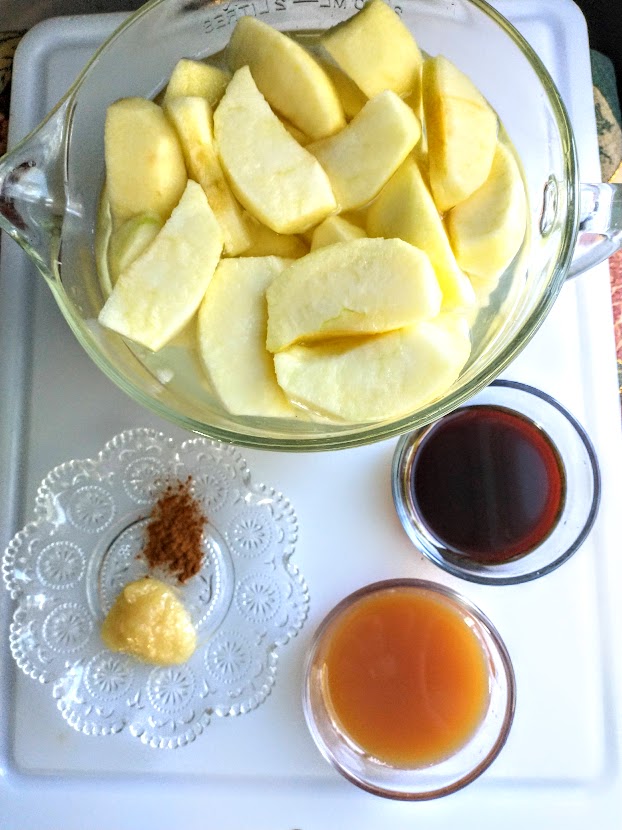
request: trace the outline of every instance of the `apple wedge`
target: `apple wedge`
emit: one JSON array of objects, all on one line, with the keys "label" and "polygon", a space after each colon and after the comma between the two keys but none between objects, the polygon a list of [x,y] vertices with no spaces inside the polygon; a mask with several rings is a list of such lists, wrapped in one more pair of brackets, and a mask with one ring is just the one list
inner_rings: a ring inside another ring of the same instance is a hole
[{"label": "apple wedge", "polygon": [[303,147],[310,143],[310,138],[305,134],[297,127],[290,122],[283,118],[279,118],[281,122],[290,135]]},{"label": "apple wedge", "polygon": [[197,310],[218,263],[222,249],[222,235],[219,224],[200,185],[189,179],[180,201],[161,230],[145,252],[120,274],[111,294],[99,314],[99,323],[154,351],[159,350],[179,332]]},{"label": "apple wedge", "polygon": [[391,332],[370,337],[326,342],[310,346],[297,345],[275,355],[274,360],[277,380],[291,400],[321,415],[340,419],[349,423],[362,423],[396,418],[414,411],[446,393],[458,377],[470,354],[469,328],[462,319],[441,315],[434,320],[425,321]]},{"label": "apple wedge", "polygon": [[424,61],[422,73],[422,95],[427,134],[431,191],[438,209],[443,213],[468,197],[483,184],[489,174],[497,142],[498,123],[495,112],[469,78],[445,57],[439,55]]},{"label": "apple wedge", "polygon": [[221,161],[237,198],[255,218],[276,232],[285,234],[301,232],[319,222],[335,209],[336,204],[329,180],[316,158],[296,142],[273,112],[255,84],[249,68],[245,65],[235,73],[214,115],[214,130]]},{"label": "apple wedge", "polygon": [[426,254],[401,240],[363,238],[322,247],[295,262],[272,282],[266,293],[268,308],[267,349],[277,352],[297,342],[374,333],[392,330],[419,320],[435,317],[440,310],[441,292],[433,269]]},{"label": "apple wedge", "polygon": [[302,237],[291,234],[279,234],[256,220],[247,213],[245,217],[246,225],[251,241],[250,246],[242,252],[241,256],[248,257],[263,257],[271,255],[289,259],[298,259],[305,255],[309,252],[309,246]]},{"label": "apple wedge", "polygon": [[225,252],[230,256],[236,256],[249,247],[251,240],[244,221],[242,209],[232,193],[221,166],[213,134],[213,122],[211,106],[205,98],[194,96],[172,98],[166,105],[165,110],[177,132],[184,155],[189,176],[201,185],[221,226]]},{"label": "apple wedge", "polygon": [[296,41],[253,16],[243,16],[237,22],[227,48],[227,57],[230,67],[235,70],[248,66],[258,88],[273,109],[280,113],[313,140],[333,134],[345,126],[345,118],[339,97],[329,77],[316,60]]},{"label": "apple wedge", "polygon": [[367,101],[368,98],[349,76],[333,62],[328,55],[324,54],[318,58],[322,66],[330,78],[336,90],[342,105],[346,119],[350,120],[359,113]]},{"label": "apple wedge", "polygon": [[152,212],[165,221],[181,197],[187,182],[187,175],[182,151],[176,133],[166,118],[161,107],[147,99],[132,97],[118,100],[109,106],[106,113],[104,140],[107,189],[113,221],[117,225],[137,214]]},{"label": "apple wedge", "polygon": [[498,143],[489,176],[483,185],[468,198],[450,211],[446,217],[449,236],[459,264],[464,270],[489,284],[498,279],[515,257],[525,236],[527,220],[527,210],[525,189],[518,164],[512,152],[503,144]]},{"label": "apple wedge", "polygon": [[370,237],[397,237],[421,249],[428,255],[436,273],[443,296],[443,310],[469,307],[475,305],[475,295],[469,279],[460,269],[455,258],[441,218],[416,162],[412,158],[408,158],[389,181],[369,208],[367,216],[367,230]]},{"label": "apple wedge", "polygon": [[154,214],[139,214],[126,221],[111,234],[108,251],[108,267],[112,286],[116,283],[120,273],[124,271],[142,254],[155,238],[163,226],[162,220]]},{"label": "apple wedge", "polygon": [[209,103],[211,107],[215,107],[221,98],[231,77],[231,72],[201,61],[184,58],[178,61],[174,68],[164,93],[162,104],[164,108],[176,97],[197,96],[205,98]]},{"label": "apple wedge", "polygon": [[334,215],[328,217],[314,229],[311,240],[311,251],[315,250],[319,248],[340,242],[345,242],[368,236],[361,227],[338,215]]},{"label": "apple wedge", "polygon": [[363,108],[342,131],[335,135],[309,145],[305,148],[314,155],[328,175],[340,212],[351,210],[362,206],[373,199],[419,141],[421,134],[421,123],[412,110],[394,92],[386,91],[369,100]]},{"label": "apple wedge", "polygon": [[215,390],[228,410],[233,414],[270,417],[296,417],[296,412],[277,383],[272,356],[265,347],[267,322],[265,292],[274,277],[287,267],[289,261],[272,256],[222,259],[209,285],[199,310],[197,331],[199,352],[204,366]]},{"label": "apple wedge", "polygon": [[346,21],[329,30],[321,39],[321,44],[341,68],[368,97],[372,98],[382,91],[391,90],[401,96],[411,95],[419,89],[422,60],[421,53],[412,35],[394,10],[381,0],[371,0],[357,13]]}]

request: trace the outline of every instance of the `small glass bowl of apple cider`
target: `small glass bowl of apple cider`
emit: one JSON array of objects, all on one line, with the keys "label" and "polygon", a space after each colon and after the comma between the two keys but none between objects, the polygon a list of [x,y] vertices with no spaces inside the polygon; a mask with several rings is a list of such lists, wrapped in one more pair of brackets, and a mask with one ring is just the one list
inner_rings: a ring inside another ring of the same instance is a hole
[{"label": "small glass bowl of apple cider", "polygon": [[415,579],[394,579],[368,585],[346,597],[329,613],[316,631],[306,664],[303,698],[304,713],[312,736],[323,756],[348,780],[375,795],[402,800],[425,800],[447,795],[470,783],[485,771],[501,751],[511,728],[515,705],[515,679],[510,657],[495,627],[475,605],[446,586]]}]

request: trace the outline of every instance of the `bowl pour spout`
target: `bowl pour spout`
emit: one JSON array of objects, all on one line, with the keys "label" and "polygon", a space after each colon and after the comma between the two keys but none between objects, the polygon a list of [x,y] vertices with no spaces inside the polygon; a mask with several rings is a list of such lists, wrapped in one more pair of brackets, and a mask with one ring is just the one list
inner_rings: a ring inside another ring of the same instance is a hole
[{"label": "bowl pour spout", "polygon": [[65,157],[67,130],[67,118],[70,100],[65,100],[39,127],[28,135],[13,149],[0,159],[0,227],[21,246],[47,280],[53,278],[59,250],[61,231],[66,208],[66,170]]}]

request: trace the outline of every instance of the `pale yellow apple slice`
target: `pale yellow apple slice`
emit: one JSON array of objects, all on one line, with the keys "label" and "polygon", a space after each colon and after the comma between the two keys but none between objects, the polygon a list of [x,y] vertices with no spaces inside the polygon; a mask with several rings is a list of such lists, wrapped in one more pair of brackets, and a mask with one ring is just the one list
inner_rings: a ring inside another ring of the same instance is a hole
[{"label": "pale yellow apple slice", "polygon": [[231,191],[222,169],[213,133],[212,109],[206,99],[198,96],[173,97],[165,106],[165,111],[177,131],[190,177],[201,185],[222,228],[225,252],[231,256],[236,256],[249,247],[251,240],[244,221],[242,209]]},{"label": "pale yellow apple slice", "polygon": [[191,318],[198,308],[219,260],[223,245],[220,226],[200,185],[189,179],[181,199],[162,229],[144,253],[120,275],[98,318],[101,324],[154,351],[161,348],[176,335]]},{"label": "pale yellow apple slice", "polygon": [[211,107],[215,107],[221,98],[231,77],[231,73],[224,69],[204,62],[190,59],[181,58],[175,66],[166,87],[162,103],[164,107],[174,98],[190,96],[197,96],[205,98],[209,103]]},{"label": "pale yellow apple slice", "polygon": [[311,240],[311,250],[315,250],[322,247],[340,242],[345,242],[360,238],[367,236],[364,230],[359,226],[339,215],[334,215],[328,217],[314,229]]},{"label": "pale yellow apple slice", "polygon": [[108,266],[111,284],[115,284],[120,273],[127,269],[131,263],[139,257],[153,241],[163,226],[162,220],[154,214],[139,214],[126,221],[111,234],[108,250]]},{"label": "pale yellow apple slice", "polygon": [[288,269],[274,279],[267,291],[268,311],[267,348],[275,353],[296,342],[381,332],[397,328],[421,319],[432,318],[438,314],[441,302],[441,292],[434,271],[426,254],[399,239],[371,239],[364,238],[323,247],[292,263]]},{"label": "pale yellow apple slice", "polygon": [[285,234],[301,232],[319,222],[335,209],[336,202],[327,176],[315,157],[297,143],[287,131],[257,88],[249,69],[246,65],[235,73],[214,115],[214,131],[221,160],[235,194],[239,200],[253,216],[276,232]]},{"label": "pale yellow apple slice", "polygon": [[266,349],[267,314],[265,292],[274,277],[287,267],[288,260],[270,256],[222,259],[206,292],[199,311],[197,332],[199,352],[204,366],[215,390],[228,410],[236,415],[274,417],[295,417],[296,413],[277,383],[272,356]]},{"label": "pale yellow apple slice", "polygon": [[247,213],[245,217],[247,230],[251,240],[250,246],[242,252],[241,256],[250,257],[276,256],[291,259],[297,259],[309,253],[309,246],[302,237],[291,234],[279,234],[256,220]]},{"label": "pale yellow apple slice", "polygon": [[414,160],[409,157],[389,181],[369,208],[367,216],[367,231],[371,237],[398,237],[421,249],[427,253],[434,268],[443,294],[443,306],[445,310],[468,307],[475,304],[475,294],[469,279],[459,268],[450,245],[444,226],[433,199]]},{"label": "pale yellow apple slice", "polygon": [[343,108],[346,119],[350,120],[358,114],[367,101],[368,98],[349,76],[339,67],[331,61],[330,57],[326,55],[318,57],[322,66],[332,81],[339,97]]},{"label": "pale yellow apple slice", "polygon": [[294,139],[303,147],[310,143],[310,138],[297,127],[290,122],[283,118],[279,118],[281,122],[285,128]]},{"label": "pale yellow apple slice", "polygon": [[353,340],[347,339],[308,346],[296,345],[274,356],[277,380],[292,401],[322,415],[337,418],[349,423],[360,423],[391,419],[406,415],[444,395],[457,379],[470,354],[470,343],[468,328],[461,319],[441,315],[434,320],[420,322],[392,332]]},{"label": "pale yellow apple slice", "polygon": [[381,93],[367,103],[355,118],[338,134],[306,146],[318,160],[327,174],[341,212],[360,207],[373,199],[419,141],[421,134],[421,123],[411,109],[394,92],[386,91]]},{"label": "pale yellow apple slice", "polygon": [[321,44],[343,70],[370,99],[388,88],[401,96],[411,94],[419,88],[422,56],[413,36],[394,10],[381,0],[370,0],[363,9],[343,23],[327,31],[321,39]]},{"label": "pale yellow apple slice", "polygon": [[146,99],[133,97],[118,100],[108,107],[105,122],[105,156],[107,187],[113,221],[117,225],[134,215],[152,211],[165,221],[179,200],[186,186],[187,176],[183,155],[176,133],[166,118],[161,107]]},{"label": "pale yellow apple slice", "polygon": [[490,173],[484,184],[467,199],[450,211],[447,216],[447,225],[449,236],[459,264],[464,270],[487,283],[498,279],[515,257],[525,236],[527,219],[527,210],[525,189],[518,164],[512,152],[500,142],[497,147]]},{"label": "pale yellow apple slice", "polygon": [[427,134],[430,182],[432,194],[439,210],[445,212],[468,197],[483,184],[489,174],[497,142],[498,123],[496,114],[472,81],[444,56],[440,55],[424,60],[422,74],[422,96]]},{"label": "pale yellow apple slice", "polygon": [[296,41],[255,17],[243,16],[237,22],[227,48],[227,59],[233,71],[248,66],[259,89],[272,108],[283,115],[304,133],[314,140],[335,133],[345,125],[345,119],[340,100],[330,79],[318,62]]}]

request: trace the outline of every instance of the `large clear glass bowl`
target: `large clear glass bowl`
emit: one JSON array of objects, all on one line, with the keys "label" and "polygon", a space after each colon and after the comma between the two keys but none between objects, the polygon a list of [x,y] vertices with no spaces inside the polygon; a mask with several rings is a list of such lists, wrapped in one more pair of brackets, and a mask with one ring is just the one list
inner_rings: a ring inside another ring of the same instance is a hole
[{"label": "large clear glass bowl", "polygon": [[[3,197],[11,196],[10,187],[18,189],[12,204],[21,213],[10,231],[34,258],[78,340],[104,373],[141,404],[188,430],[242,445],[295,451],[343,448],[365,444],[426,425],[457,407],[494,379],[524,347],[546,317],[563,284],[573,256],[578,232],[577,162],[571,127],[558,91],[536,53],[507,21],[483,0],[403,0],[398,8],[425,53],[446,55],[469,75],[495,108],[522,161],[530,208],[527,239],[521,252],[474,323],[472,356],[459,378],[443,397],[397,420],[364,424],[341,424],[234,416],[225,410],[202,377],[198,359],[179,371],[147,355],[140,356],[119,336],[99,326],[96,319],[104,301],[96,266],[95,226],[104,176],[103,143],[106,106],[120,97],[135,95],[153,97],[163,88],[176,62],[182,57],[206,58],[224,49],[238,17],[255,12],[263,21],[285,31],[308,33],[323,30],[349,17],[355,10],[350,4],[299,3],[294,0],[266,0],[260,4],[236,0],[225,3],[181,0],[154,0],[132,15],[97,53],[71,90],[47,121],[5,160]],[[171,348],[183,351],[183,341]],[[6,176],[7,162],[14,172]]]}]

